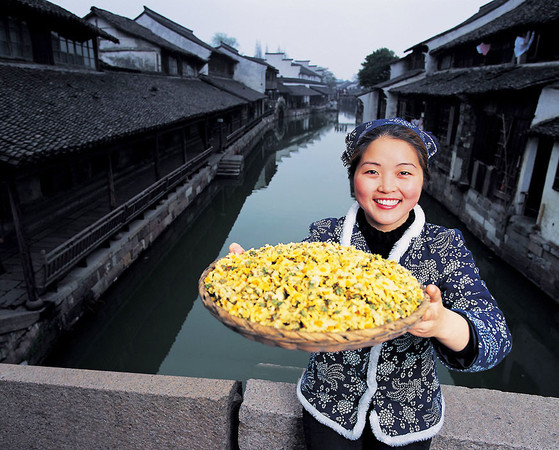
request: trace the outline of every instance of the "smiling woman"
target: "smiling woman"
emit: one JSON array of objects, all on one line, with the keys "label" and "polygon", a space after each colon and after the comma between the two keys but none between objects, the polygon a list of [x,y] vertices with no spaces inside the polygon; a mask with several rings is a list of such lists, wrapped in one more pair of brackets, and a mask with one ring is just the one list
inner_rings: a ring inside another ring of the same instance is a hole
[{"label": "smiling woman", "polygon": [[[341,155],[355,193],[356,202],[344,217],[323,219],[312,224],[306,240],[325,242],[337,241],[367,252],[376,253],[398,262],[407,269],[423,284],[430,299],[426,313],[405,335],[375,346],[359,348],[353,351],[313,353],[298,386],[298,396],[304,408],[304,424],[308,448],[349,448],[348,440],[358,442],[365,448],[386,448],[378,443],[405,448],[429,448],[430,440],[441,429],[444,412],[444,402],[435,366],[435,354],[450,369],[473,372],[489,369],[499,363],[511,349],[510,335],[502,313],[483,282],[470,252],[466,249],[460,232],[427,223],[419,203],[428,159],[438,151],[438,142],[431,134],[400,118],[376,120],[359,125],[346,136],[346,150]],[[333,380],[326,374],[335,371],[337,379]],[[315,438],[328,435],[326,442]]]}]

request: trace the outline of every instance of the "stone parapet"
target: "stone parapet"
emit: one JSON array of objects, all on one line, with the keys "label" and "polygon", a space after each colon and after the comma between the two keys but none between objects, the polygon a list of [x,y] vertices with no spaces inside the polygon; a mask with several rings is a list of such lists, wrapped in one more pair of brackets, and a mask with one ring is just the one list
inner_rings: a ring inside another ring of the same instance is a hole
[{"label": "stone parapet", "polygon": [[236,447],[236,418],[241,396],[241,382],[233,381],[80,370],[0,364],[0,449],[94,449],[98,448],[129,449],[228,449]]},{"label": "stone parapet", "polygon": [[[0,448],[8,450],[24,448],[73,449],[79,448],[160,449],[164,448],[261,450],[303,449],[302,409],[296,396],[296,384],[248,379],[243,396],[240,381],[220,380],[0,364]],[[452,386],[442,386],[447,409],[442,431],[433,440],[431,449],[482,449],[486,450],[523,449],[556,449],[559,441],[559,398],[555,398]]]},{"label": "stone parapet", "polygon": [[453,449],[540,449],[556,449],[559,441],[559,398],[511,393],[485,389],[475,389],[453,386],[443,386],[443,393],[446,404],[446,412],[445,423],[440,433],[433,441],[432,450]]},{"label": "stone parapet", "polygon": [[[443,386],[443,392],[446,403],[446,411],[445,422],[441,431],[433,440],[431,449],[482,449],[486,450],[523,449],[555,449],[559,440],[559,398],[552,398],[482,389],[472,389],[454,386]],[[304,440],[301,422],[301,408],[296,397],[296,385],[287,383],[277,383],[259,380],[248,380],[239,415],[239,446],[240,450],[273,449],[304,449]]]},{"label": "stone parapet", "polygon": [[305,449],[303,431],[301,419],[302,411],[301,406],[296,396],[296,388],[294,384],[251,379],[247,381],[243,401],[239,414],[239,431],[238,436],[240,449],[272,449],[277,450],[298,449]]}]

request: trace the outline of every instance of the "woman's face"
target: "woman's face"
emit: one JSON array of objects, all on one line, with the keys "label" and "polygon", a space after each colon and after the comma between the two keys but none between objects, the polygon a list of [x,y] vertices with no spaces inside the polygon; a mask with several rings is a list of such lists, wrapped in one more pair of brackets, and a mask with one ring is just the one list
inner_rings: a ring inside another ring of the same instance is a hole
[{"label": "woman's face", "polygon": [[410,211],[417,203],[421,194],[423,183],[423,172],[415,149],[409,144],[403,140],[382,136],[371,142],[364,152],[356,168],[353,180],[356,199],[364,211],[369,224],[382,231],[390,231],[397,228],[407,220]]}]

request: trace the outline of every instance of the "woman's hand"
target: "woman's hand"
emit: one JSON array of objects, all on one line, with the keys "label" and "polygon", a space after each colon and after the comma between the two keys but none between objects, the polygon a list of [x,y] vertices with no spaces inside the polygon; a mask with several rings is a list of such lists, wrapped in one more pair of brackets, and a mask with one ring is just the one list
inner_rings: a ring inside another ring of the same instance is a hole
[{"label": "woman's hand", "polygon": [[229,245],[229,253],[237,254],[241,254],[245,251],[243,247],[237,243],[234,242]]},{"label": "woman's hand", "polygon": [[430,298],[430,302],[427,310],[422,320],[412,327],[409,332],[416,336],[428,338],[429,337],[434,337],[442,344],[451,350],[458,352],[464,349],[468,343],[470,338],[469,333],[469,327],[465,318],[459,314],[444,307],[440,289],[436,286],[431,284],[426,287],[426,291]]}]

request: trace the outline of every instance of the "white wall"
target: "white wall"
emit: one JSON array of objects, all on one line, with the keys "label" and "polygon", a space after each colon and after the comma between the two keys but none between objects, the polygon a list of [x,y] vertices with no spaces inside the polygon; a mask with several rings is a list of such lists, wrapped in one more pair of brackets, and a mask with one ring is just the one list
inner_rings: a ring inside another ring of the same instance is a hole
[{"label": "white wall", "polygon": [[559,142],[555,142],[550,159],[543,192],[541,204],[540,214],[542,214],[541,227],[541,233],[543,238],[559,246],[559,192],[552,188],[556,172],[558,170],[559,158]]},{"label": "white wall", "polygon": [[519,179],[514,201],[515,213],[521,215],[523,214],[524,204],[527,198],[526,193],[528,192],[533,171],[537,152],[538,138],[533,137],[528,139],[522,160],[522,164],[519,175]]},{"label": "white wall", "polygon": [[100,28],[119,39],[119,44],[105,39],[100,39],[99,48],[99,59],[112,66],[131,69],[135,69],[147,72],[161,72],[161,49],[155,45],[142,39],[136,38],[122,32],[103,19],[98,17],[89,17],[88,22]]},{"label": "white wall", "polygon": [[285,59],[285,53],[265,53],[265,60],[274,67],[278,69],[279,73],[278,75],[283,77],[290,78],[299,78],[300,66],[298,65],[293,65],[293,59]]},{"label": "white wall", "polygon": [[[144,13],[143,13],[135,19],[136,22],[151,30],[155,34],[163,38],[181,48],[200,57],[205,60],[208,60],[212,52],[207,48],[196,43],[173,31],[154,20]],[[202,68],[201,73],[207,73],[207,64]]]},{"label": "white wall", "polygon": [[405,60],[401,59],[390,65],[390,79],[392,79],[404,74],[407,70],[407,65]]},{"label": "white wall", "polygon": [[425,77],[425,73],[423,72],[413,77],[409,78],[393,84],[383,89],[387,99],[386,117],[395,117],[397,114],[398,101],[399,95],[391,93],[391,89],[415,82]]},{"label": "white wall", "polygon": [[377,115],[378,93],[375,91],[370,91],[357,97],[363,102],[363,115],[362,122],[372,121],[378,119]]},{"label": "white wall", "polygon": [[538,102],[534,118],[531,125],[532,126],[544,121],[554,118],[559,117],[559,83],[555,83],[542,89]]},{"label": "white wall", "polygon": [[220,50],[233,58],[238,62],[235,66],[235,71],[233,79],[242,83],[246,86],[261,93],[265,93],[266,83],[266,65],[246,58],[236,52],[234,52],[222,46]]}]

